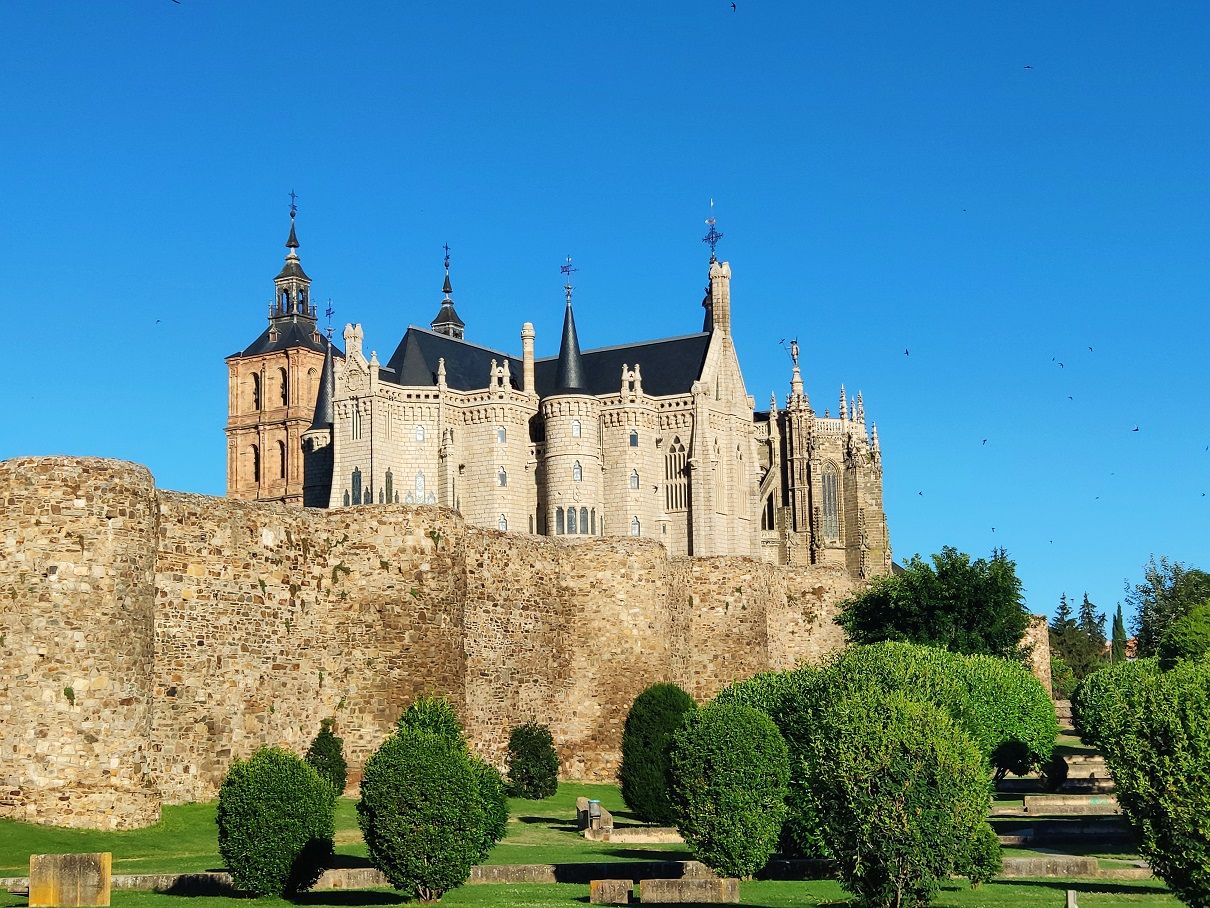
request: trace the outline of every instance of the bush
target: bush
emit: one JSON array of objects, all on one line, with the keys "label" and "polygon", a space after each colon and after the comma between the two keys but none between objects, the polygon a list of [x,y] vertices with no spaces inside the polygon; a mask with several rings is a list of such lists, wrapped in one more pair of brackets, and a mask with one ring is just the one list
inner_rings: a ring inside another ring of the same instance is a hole
[{"label": "bush", "polygon": [[485,819],[475,772],[465,749],[438,735],[404,726],[388,739],[366,762],[357,812],[370,859],[396,889],[425,901],[432,901],[465,882],[482,849]]},{"label": "bush", "polygon": [[1051,669],[1053,694],[1056,700],[1069,700],[1073,695],[1078,682],[1070,666],[1059,655],[1051,655]]},{"label": "bush", "polygon": [[986,826],[991,794],[984,758],[966,732],[938,707],[910,699],[906,692],[874,688],[836,701],[820,712],[817,731],[803,762],[808,787],[816,794],[815,810],[845,888],[868,905],[918,906],[927,904],[945,879],[956,873],[970,873],[974,879],[984,879],[990,862]]},{"label": "bush", "polygon": [[552,796],[557,792],[559,763],[550,732],[545,726],[534,723],[527,723],[513,729],[510,734],[507,759],[509,784],[513,794],[518,797],[535,800]]},{"label": "bush", "polygon": [[1174,667],[1178,661],[1190,659],[1201,659],[1210,649],[1210,602],[1205,602],[1174,621],[1165,631],[1160,641],[1158,652],[1160,666],[1164,671]]},{"label": "bush", "polygon": [[973,889],[993,879],[1001,870],[1003,865],[1003,856],[1001,844],[995,831],[989,823],[985,823],[969,844],[969,850],[964,863],[958,867],[957,872],[968,879]]},{"label": "bush", "polygon": [[409,728],[434,734],[453,744],[465,746],[465,739],[463,730],[453,705],[445,697],[422,697],[415,700],[405,711],[396,722],[396,729]]},{"label": "bush", "polygon": [[484,818],[478,861],[485,860],[493,847],[503,838],[506,832],[509,813],[506,787],[499,770],[472,754],[469,758],[476,781],[479,802]]},{"label": "bush", "polygon": [[338,796],[344,792],[347,780],[347,763],[343,755],[343,740],[332,732],[333,719],[329,718],[321,721],[321,729],[311,744],[305,756],[306,762],[317,770],[320,776],[328,781]]},{"label": "bush", "polygon": [[262,748],[247,760],[235,760],[220,787],[217,814],[219,850],[238,888],[259,895],[283,895],[307,889],[318,880],[333,853],[335,791],[316,770],[294,754],[278,748]]},{"label": "bush", "polygon": [[1104,752],[1112,748],[1122,737],[1121,732],[1131,711],[1126,708],[1132,692],[1144,680],[1158,674],[1159,668],[1157,659],[1150,658],[1119,663],[1097,670],[1081,681],[1072,698],[1073,723],[1083,742]]},{"label": "bush", "polygon": [[675,684],[663,683],[650,686],[636,698],[627,715],[622,737],[622,758],[618,773],[623,799],[638,818],[646,822],[669,825],[675,822],[676,816],[668,791],[667,775],[668,749],[673,735],[682,725],[686,715],[697,707],[690,695]]},{"label": "bush", "polygon": [[802,666],[790,671],[760,673],[750,678],[730,683],[717,693],[712,702],[721,705],[744,705],[761,710],[772,718],[784,735],[783,714],[788,705],[801,695],[802,691],[814,683],[817,670],[810,666]]},{"label": "bush", "polygon": [[745,706],[710,704],[689,714],[686,724],[676,733],[669,754],[669,773],[680,832],[699,860],[723,876],[748,877],[764,867],[777,845],[785,816],[789,774],[787,745],[771,719],[761,711]]},{"label": "bush", "polygon": [[1184,661],[1166,673],[1137,675],[1125,701],[1126,721],[1119,727],[1120,741],[1105,754],[1115,781],[1118,799],[1139,840],[1139,852],[1185,904],[1206,908],[1210,905],[1210,840],[1205,829],[1210,812],[1210,660]]}]

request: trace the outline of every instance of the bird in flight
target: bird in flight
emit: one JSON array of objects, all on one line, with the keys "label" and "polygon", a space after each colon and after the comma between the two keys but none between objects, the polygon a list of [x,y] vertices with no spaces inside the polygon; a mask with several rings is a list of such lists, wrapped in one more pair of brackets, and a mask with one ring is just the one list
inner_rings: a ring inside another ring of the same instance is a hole
[{"label": "bird in flight", "polygon": [[989,439],[985,438],[983,439],[982,440],[982,445],[986,445],[986,444],[988,440]]},{"label": "bird in flight", "polygon": [[1030,65],[1026,65],[1025,64],[1024,69],[1028,70],[1032,70],[1033,67]]},{"label": "bird in flight", "polygon": [[905,356],[909,356],[909,349],[905,348],[904,354]]},{"label": "bird in flight", "polygon": [[922,490],[920,491],[918,491],[918,496],[922,496],[923,494]]},{"label": "bird in flight", "polygon": [[1093,348],[1090,344],[1088,347],[1089,352],[1093,352]]},{"label": "bird in flight", "polygon": [[1070,400],[1074,400],[1074,398],[1072,395],[1068,395],[1068,399]]},{"label": "bird in flight", "polygon": [[1065,368],[1065,366],[1063,362],[1058,362],[1058,366],[1061,368]]},{"label": "bird in flight", "polygon": [[733,2],[731,4],[731,8],[734,13],[736,10],[736,4],[737,3]]},{"label": "bird in flight", "polygon": [[1131,431],[1134,432],[1139,432],[1140,430],[1139,425],[1138,427],[1137,425],[1133,427]]}]

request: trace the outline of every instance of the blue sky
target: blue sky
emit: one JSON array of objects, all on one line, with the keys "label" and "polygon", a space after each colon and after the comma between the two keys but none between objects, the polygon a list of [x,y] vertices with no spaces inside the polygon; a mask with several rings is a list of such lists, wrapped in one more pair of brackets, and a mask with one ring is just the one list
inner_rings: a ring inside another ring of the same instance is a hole
[{"label": "blue sky", "polygon": [[216,494],[224,492],[225,357],[260,333],[288,226],[288,191],[298,190],[300,252],[316,297],[366,328],[366,346],[387,357],[408,324],[428,324],[440,302],[442,242],[452,247],[455,299],[471,340],[516,351],[521,321],[535,322],[539,355],[555,353],[562,310],[559,264],[570,253],[577,263],[577,322],[584,347],[698,331],[708,252],[701,242],[710,197],[724,235],[718,254],[733,264],[733,327],[750,392],[762,408],[787,390],[790,364],[778,340],[797,336],[813,406],[834,412],[840,384],[863,392],[884,444],[887,512],[897,558],[950,545],[980,556],[1002,544],[1017,561],[1031,609],[1049,613],[1063,590],[1111,609],[1152,551],[1205,567],[1210,485],[1206,347],[1210,277],[1210,6],[1199,4],[774,3],[749,0],[648,4],[250,3],[209,0],[0,4],[0,299],[9,329],[10,417],[0,429],[0,457],[47,453],[105,455],[147,463],[162,487]]}]

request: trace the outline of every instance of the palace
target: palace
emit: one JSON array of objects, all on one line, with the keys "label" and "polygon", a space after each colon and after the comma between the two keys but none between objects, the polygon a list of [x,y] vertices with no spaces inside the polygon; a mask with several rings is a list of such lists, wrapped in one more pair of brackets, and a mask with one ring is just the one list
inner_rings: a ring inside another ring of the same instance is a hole
[{"label": "palace", "polygon": [[857,580],[890,572],[891,551],[882,498],[882,460],[876,426],[868,426],[861,394],[849,400],[842,385],[837,416],[815,414],[804,389],[796,343],[786,406],[759,412],[747,392],[731,332],[730,266],[712,253],[719,235],[711,222],[709,267],[702,330],[681,336],[582,350],[574,321],[570,260],[566,272],[564,321],[558,357],[534,358],[534,327],[527,321],[520,328],[521,356],[471,342],[454,305],[447,250],[442,301],[429,328],[409,327],[386,362],[364,357],[361,325],[345,325],[343,353],[318,329],[309,278],[300,264],[293,209],[285,262],[277,277],[266,329],[244,351],[228,356],[227,496],[329,508],[425,503],[456,509],[469,523],[506,532],[565,537],[640,536],[659,540],[671,555],[743,555],[778,564],[843,566]]}]

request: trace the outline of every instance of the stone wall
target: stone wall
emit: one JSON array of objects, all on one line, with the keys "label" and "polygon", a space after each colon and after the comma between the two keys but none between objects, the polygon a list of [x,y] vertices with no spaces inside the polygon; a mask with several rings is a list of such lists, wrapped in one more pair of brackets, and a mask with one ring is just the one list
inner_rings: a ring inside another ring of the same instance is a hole
[{"label": "stone wall", "polygon": [[0,463],[0,650],[15,670],[0,678],[0,814],[55,824],[137,826],[154,821],[160,803],[212,799],[230,762],[268,743],[304,752],[323,718],[331,715],[345,741],[352,779],[409,702],[423,694],[446,695],[458,706],[474,749],[502,765],[509,729],[526,720],[550,725],[567,778],[608,779],[616,772],[624,716],[634,697],[651,682],[675,681],[703,700],[734,679],[819,658],[843,643],[829,616],[853,583],[842,569],[777,567],[747,558],[670,558],[655,540],[623,537],[556,539],[470,527],[456,513],[437,507],[379,506],[317,510],[156,491],[145,468],[111,461],[40,457]]}]

